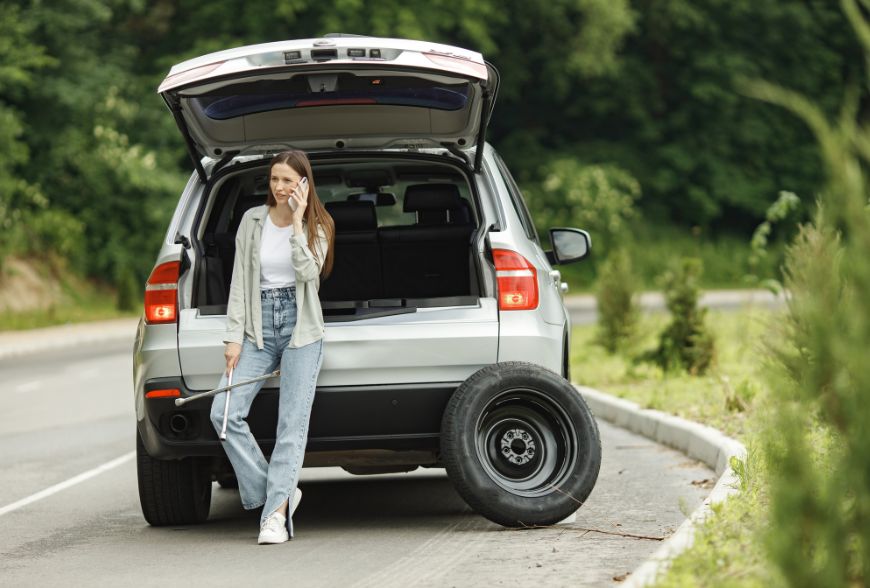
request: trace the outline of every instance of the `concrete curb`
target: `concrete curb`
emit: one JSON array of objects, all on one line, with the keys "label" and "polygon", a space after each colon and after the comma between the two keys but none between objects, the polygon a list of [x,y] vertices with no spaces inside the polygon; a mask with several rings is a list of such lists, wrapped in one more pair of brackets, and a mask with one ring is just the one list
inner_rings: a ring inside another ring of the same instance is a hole
[{"label": "concrete curb", "polygon": [[593,389],[575,385],[581,393],[595,415],[616,425],[678,450],[706,464],[714,470],[719,478],[709,496],[658,549],[648,560],[635,569],[622,586],[626,588],[638,588],[652,584],[658,575],[667,570],[674,558],[692,545],[695,530],[712,512],[711,505],[722,502],[729,496],[738,492],[739,481],[730,466],[730,460],[733,456],[744,461],[747,451],[744,445],[713,428],[655,410],[643,409],[635,403],[609,395]]},{"label": "concrete curb", "polygon": [[122,344],[128,342],[133,345],[139,318],[124,318],[110,320],[57,326],[23,331],[12,331],[0,332],[0,362],[37,353],[102,343],[115,343]]}]

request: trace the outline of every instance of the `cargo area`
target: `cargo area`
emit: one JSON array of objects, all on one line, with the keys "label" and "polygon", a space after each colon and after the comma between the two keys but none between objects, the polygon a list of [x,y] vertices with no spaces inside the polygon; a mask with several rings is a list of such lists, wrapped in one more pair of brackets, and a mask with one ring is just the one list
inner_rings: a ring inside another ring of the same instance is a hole
[{"label": "cargo area", "polygon": [[[414,312],[419,308],[478,305],[481,288],[479,277],[481,260],[475,255],[480,216],[472,188],[465,171],[445,158],[396,156],[312,159],[315,186],[319,198],[336,223],[334,266],[330,275],[321,281],[319,292],[325,322],[343,321]],[[250,208],[265,204],[268,191],[268,159],[237,164],[217,174],[199,217],[196,248],[198,255],[192,301],[200,315],[225,315],[235,251],[235,236],[243,214]]]}]

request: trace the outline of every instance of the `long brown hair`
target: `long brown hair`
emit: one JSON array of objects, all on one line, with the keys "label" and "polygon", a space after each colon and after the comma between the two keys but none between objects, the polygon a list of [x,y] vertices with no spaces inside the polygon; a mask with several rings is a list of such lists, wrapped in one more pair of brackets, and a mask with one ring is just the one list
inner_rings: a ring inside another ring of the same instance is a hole
[{"label": "long brown hair", "polygon": [[[332,270],[334,258],[335,228],[334,221],[317,196],[313,174],[309,159],[303,151],[297,150],[290,150],[277,153],[270,162],[270,175],[273,166],[280,163],[287,164],[300,176],[308,178],[309,188],[307,206],[304,214],[307,225],[308,244],[318,244],[318,234],[317,227],[322,226],[328,241],[328,247],[325,260],[321,270],[322,277],[328,277]],[[272,191],[270,181],[267,199],[268,206],[276,206],[277,202]],[[315,250],[320,248],[316,245],[310,248],[318,258],[322,258],[323,253]]]}]

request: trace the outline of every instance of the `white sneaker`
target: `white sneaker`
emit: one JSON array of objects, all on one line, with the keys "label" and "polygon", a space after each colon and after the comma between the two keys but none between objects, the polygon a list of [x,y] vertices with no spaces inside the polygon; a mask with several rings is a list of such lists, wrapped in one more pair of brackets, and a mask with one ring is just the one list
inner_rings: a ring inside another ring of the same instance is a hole
[{"label": "white sneaker", "polygon": [[289,534],[286,527],[286,516],[276,512],[271,515],[262,523],[260,533],[258,539],[258,544],[276,544],[285,542],[289,540]]},{"label": "white sneaker", "polygon": [[[275,544],[288,541],[290,537],[286,525],[286,517],[278,512],[275,512],[264,521],[261,526],[261,530],[258,539],[258,544]],[[302,494],[301,490],[297,487],[290,510],[291,518],[301,501]]]},{"label": "white sneaker", "polygon": [[297,508],[300,502],[301,502],[302,494],[301,490],[297,487],[290,510],[290,517],[292,518],[293,514]]}]

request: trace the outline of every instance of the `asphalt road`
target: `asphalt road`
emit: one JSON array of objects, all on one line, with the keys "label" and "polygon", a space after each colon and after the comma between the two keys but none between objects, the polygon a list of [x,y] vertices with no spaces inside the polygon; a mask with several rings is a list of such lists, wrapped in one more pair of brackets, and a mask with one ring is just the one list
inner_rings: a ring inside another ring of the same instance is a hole
[{"label": "asphalt road", "polygon": [[135,423],[131,389],[131,345],[104,345],[0,360],[0,584],[5,586],[54,585],[189,585],[191,581],[212,586],[275,582],[303,586],[474,586],[487,585],[608,586],[641,563],[683,520],[708,494],[714,473],[683,455],[601,422],[604,459],[598,485],[573,522],[545,529],[507,530],[473,513],[456,494],[442,470],[420,470],[406,474],[356,477],[335,468],[304,469],[300,486],[305,494],[295,518],[296,539],[278,546],[256,546],[258,513],[243,511],[236,491],[214,488],[211,517],[205,525],[156,529],[146,525],[139,508],[133,451]]}]

